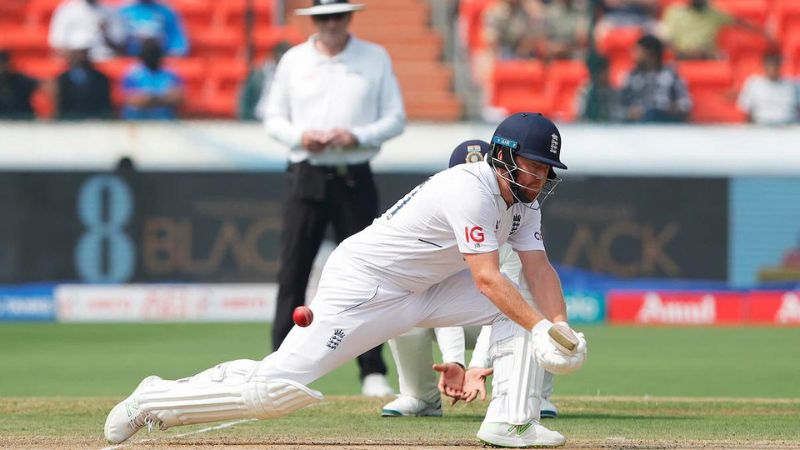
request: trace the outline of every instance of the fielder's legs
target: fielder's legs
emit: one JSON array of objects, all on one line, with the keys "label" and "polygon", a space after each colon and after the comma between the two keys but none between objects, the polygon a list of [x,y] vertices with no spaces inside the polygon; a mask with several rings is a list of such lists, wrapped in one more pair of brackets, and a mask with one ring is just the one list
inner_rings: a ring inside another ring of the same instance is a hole
[{"label": "fielder's legs", "polygon": [[435,339],[434,330],[425,328],[413,328],[407,332],[388,341],[394,358],[399,380],[400,396],[383,407],[382,416],[386,417],[405,416],[441,416],[442,412],[440,394],[438,390],[436,373],[432,369],[433,362],[432,346]]}]

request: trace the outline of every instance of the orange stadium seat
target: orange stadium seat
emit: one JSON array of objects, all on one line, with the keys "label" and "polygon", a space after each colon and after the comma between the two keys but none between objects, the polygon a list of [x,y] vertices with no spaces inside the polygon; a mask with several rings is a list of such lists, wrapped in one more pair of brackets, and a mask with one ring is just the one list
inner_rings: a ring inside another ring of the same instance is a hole
[{"label": "orange stadium seat", "polygon": [[559,61],[554,61],[547,66],[546,71],[548,75],[547,86],[547,93],[551,96],[553,109],[551,113],[557,120],[570,121],[574,120],[576,115],[575,106],[575,98],[579,89],[589,80],[589,73],[585,63],[581,60],[561,60]]},{"label": "orange stadium seat", "polygon": [[27,8],[28,0],[6,0],[4,1],[0,1],[0,26],[17,25],[24,22]]},{"label": "orange stadium seat", "polygon": [[26,57],[19,57],[13,61],[15,69],[22,73],[38,79],[55,79],[59,75],[66,70],[67,66],[66,62],[61,59],[56,58]]},{"label": "orange stadium seat", "polygon": [[34,27],[44,27],[46,30],[49,26],[52,15],[57,6],[63,1],[61,0],[29,0],[26,12],[26,25]]},{"label": "orange stadium seat", "polygon": [[768,51],[770,44],[764,36],[749,31],[734,27],[724,27],[718,38],[717,44],[720,50],[727,58],[730,61],[734,71],[734,77],[737,84],[739,84],[750,75],[756,71],[760,70],[763,55]]},{"label": "orange stadium seat", "polygon": [[739,18],[758,25],[763,26],[766,22],[769,12],[769,3],[765,0],[716,0],[712,3],[719,9]]},{"label": "orange stadium seat", "polygon": [[777,35],[780,40],[785,39],[789,34],[791,30],[800,28],[800,1],[794,0],[773,0],[773,12],[775,19],[775,26]]},{"label": "orange stadium seat", "polygon": [[32,57],[47,57],[52,55],[47,40],[47,28],[33,27],[22,25],[6,25],[0,35],[0,48],[10,51],[15,57],[19,56]]},{"label": "orange stadium seat", "polygon": [[549,112],[551,108],[551,102],[545,92],[545,68],[542,62],[534,60],[511,60],[496,62],[491,75],[490,88],[490,104],[504,108],[511,112],[536,109],[540,112]]},{"label": "orange stadium seat", "polygon": [[[248,0],[219,0],[214,1],[212,22],[214,26],[219,26],[226,27],[231,26],[244,29]],[[265,28],[273,25],[274,17],[273,4],[275,0],[251,0],[253,5],[253,10],[255,15],[253,23],[255,28]]]},{"label": "orange stadium seat", "polygon": [[485,46],[483,35],[483,23],[482,19],[484,11],[496,0],[462,0],[459,4],[459,25],[462,42],[465,42],[470,53]]},{"label": "orange stadium seat", "polygon": [[193,55],[201,56],[213,59],[226,58],[236,55],[244,51],[246,43],[245,30],[231,27],[222,28],[220,27],[203,27],[201,28],[190,28],[189,33],[192,50]]},{"label": "orange stadium seat", "polygon": [[212,12],[212,4],[211,0],[168,0],[168,2],[174,9],[181,18],[183,22],[186,26],[209,26],[211,22]]},{"label": "orange stadium seat", "polygon": [[799,27],[786,34],[787,35],[783,42],[782,52],[783,52],[784,73],[789,76],[796,77],[800,76],[800,27]]},{"label": "orange stadium seat", "polygon": [[691,121],[699,123],[737,123],[745,121],[745,115],[735,106],[736,96],[733,83],[734,79],[733,71],[728,61],[708,60],[699,60],[695,61],[682,61],[678,63],[677,68],[680,75],[686,82],[694,104],[691,114]]}]

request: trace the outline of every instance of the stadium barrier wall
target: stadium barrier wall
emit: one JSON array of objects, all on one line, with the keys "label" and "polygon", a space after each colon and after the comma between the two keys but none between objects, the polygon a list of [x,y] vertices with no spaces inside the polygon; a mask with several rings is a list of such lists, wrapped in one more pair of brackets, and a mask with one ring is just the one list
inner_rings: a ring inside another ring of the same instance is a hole
[{"label": "stadium barrier wall", "polygon": [[[230,172],[182,172],[83,173],[85,172],[0,172],[0,186],[5,194],[0,199],[0,283],[67,282],[96,283],[234,282],[243,283],[275,282],[278,265],[277,254],[284,182],[282,173]],[[559,187],[561,193],[547,200],[543,228],[550,258],[557,263],[617,277],[712,280],[725,281],[728,273],[728,183],[726,179],[639,177],[591,177],[578,177]],[[428,174],[377,174],[377,179],[384,210],[425,178]]]},{"label": "stadium barrier wall", "polygon": [[791,326],[800,326],[800,291],[620,291],[609,291],[606,296],[609,324],[646,325],[719,326],[744,325]]},{"label": "stadium barrier wall", "polygon": [[0,322],[50,322],[55,321],[57,315],[53,293],[53,286],[49,285],[43,285],[39,286],[11,286],[0,287]]}]

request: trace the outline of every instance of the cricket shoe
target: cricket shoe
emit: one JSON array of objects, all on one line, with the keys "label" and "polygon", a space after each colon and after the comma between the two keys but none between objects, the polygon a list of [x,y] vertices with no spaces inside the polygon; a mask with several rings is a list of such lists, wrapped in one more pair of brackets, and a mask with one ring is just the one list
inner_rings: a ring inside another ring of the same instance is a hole
[{"label": "cricket shoe", "polygon": [[105,423],[104,430],[105,437],[110,443],[117,444],[124,442],[138,431],[146,425],[150,431],[155,427],[163,429],[161,421],[154,415],[140,409],[138,401],[136,397],[140,390],[155,381],[161,380],[161,378],[154,376],[149,376],[140,383],[130,396],[118,404],[112,409],[107,418]]},{"label": "cricket shoe", "polygon": [[373,373],[364,377],[362,381],[362,395],[369,397],[386,397],[394,395],[394,391],[389,384],[384,374],[377,373]]},{"label": "cricket shoe", "polygon": [[531,421],[523,425],[512,425],[508,423],[483,423],[476,436],[485,444],[496,447],[518,448],[537,447],[554,447],[563,445],[566,441],[563,435],[555,431],[550,430],[538,423],[538,421]]},{"label": "cricket shoe", "polygon": [[542,397],[540,407],[540,418],[556,418],[558,414],[557,407],[548,399]]},{"label": "cricket shoe", "polygon": [[441,401],[438,397],[435,402],[429,402],[407,395],[401,394],[394,400],[383,407],[382,412],[382,417],[400,417],[404,416],[409,417],[434,416],[438,417],[442,416],[442,410]]}]

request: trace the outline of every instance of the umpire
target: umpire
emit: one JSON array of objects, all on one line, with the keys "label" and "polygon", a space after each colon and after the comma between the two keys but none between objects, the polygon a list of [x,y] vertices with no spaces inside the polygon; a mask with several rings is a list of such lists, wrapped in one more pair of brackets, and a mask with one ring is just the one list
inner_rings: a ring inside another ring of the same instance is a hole
[{"label": "umpire", "polygon": [[[378,214],[378,198],[369,162],[378,152],[383,142],[401,133],[405,125],[405,112],[399,87],[387,52],[380,46],[358,39],[348,31],[353,12],[365,8],[360,4],[352,4],[347,0],[313,0],[312,7],[295,10],[297,15],[310,16],[318,31],[305,42],[290,49],[278,63],[264,121],[268,135],[289,147],[289,161],[280,253],[279,289],[273,335],[273,348],[277,349],[293,325],[291,316],[294,308],[305,303],[305,294],[312,265],[329,223],[333,225],[336,241],[340,242],[369,225]],[[379,346],[358,357],[363,394],[369,396],[385,396],[394,394],[385,377],[386,369]]]}]

